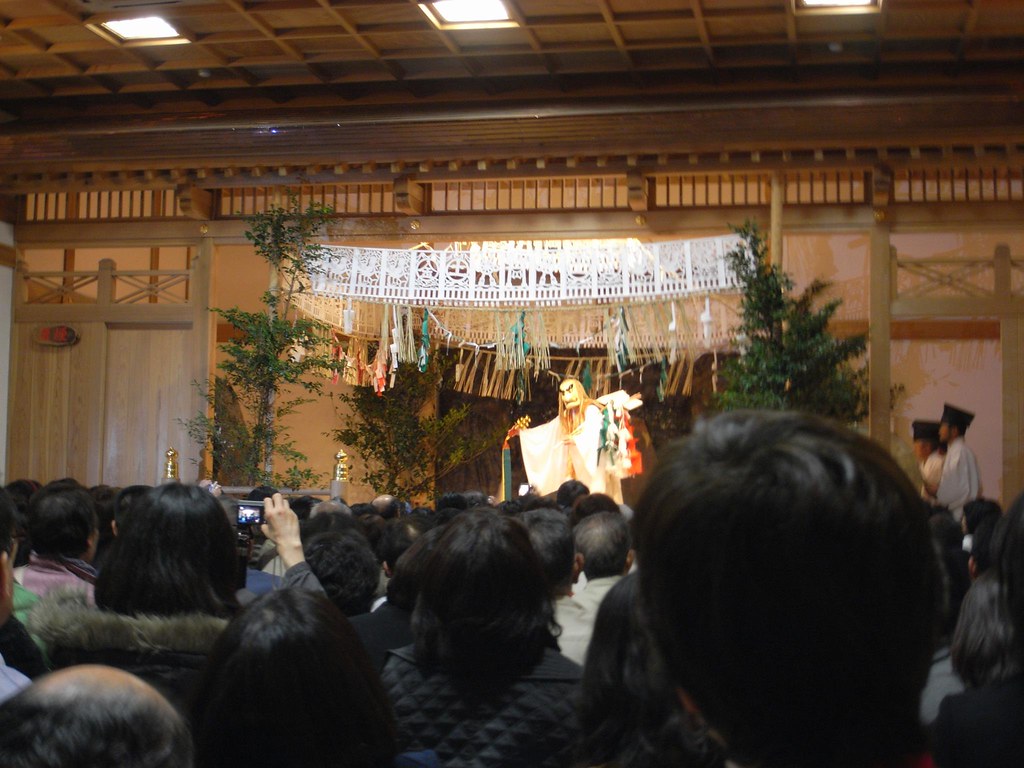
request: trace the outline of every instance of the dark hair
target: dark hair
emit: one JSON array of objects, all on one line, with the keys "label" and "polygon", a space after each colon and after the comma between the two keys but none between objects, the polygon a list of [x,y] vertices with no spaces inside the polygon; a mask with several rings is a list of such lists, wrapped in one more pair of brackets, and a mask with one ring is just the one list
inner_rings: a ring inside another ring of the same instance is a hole
[{"label": "dark hair", "polygon": [[213,495],[197,486],[169,483],[152,488],[138,498],[112,546],[104,568],[96,582],[95,595],[97,606],[128,615],[148,614],[165,615],[198,612],[218,616],[228,615],[236,611],[237,559],[234,529],[221,505]]},{"label": "dark hair", "polygon": [[370,612],[380,577],[380,567],[373,552],[364,536],[354,531],[345,533],[331,532],[319,534],[310,539],[303,547],[307,563],[320,582],[329,599],[348,617]]},{"label": "dark hair", "polygon": [[97,517],[93,498],[84,488],[59,481],[45,486],[33,495],[29,504],[29,531],[33,550],[40,556],[78,558],[89,550],[89,539],[97,529]]},{"label": "dark hair", "polygon": [[968,592],[963,602],[951,645],[951,656],[953,667],[967,687],[980,687],[1005,681],[1020,671],[1021,667],[1014,645],[1014,632],[1006,604],[1006,596],[1001,592],[997,576],[992,571],[977,579]]},{"label": "dark hair", "polygon": [[427,561],[444,531],[443,527],[437,526],[424,531],[396,561],[393,573],[387,584],[387,600],[389,604],[412,613],[415,607]]},{"label": "dark hair", "polygon": [[[101,675],[115,677],[114,681],[96,680],[98,667],[76,667],[58,672],[23,691],[0,706],[0,764],[7,768],[107,768],[190,768],[192,764],[192,744],[188,729],[182,717],[150,686],[120,670],[104,668]],[[65,681],[57,688],[58,674]]]},{"label": "dark hair", "polygon": [[318,534],[330,532],[347,532],[351,531],[362,532],[362,528],[357,520],[350,514],[340,511],[332,511],[319,513],[299,522],[300,538],[304,544]]},{"label": "dark hair", "polygon": [[245,499],[249,501],[262,501],[267,498],[271,497],[275,494],[279,492],[278,489],[268,485],[262,485],[255,487],[248,492]]},{"label": "dark hair", "polygon": [[299,520],[309,519],[312,508],[321,500],[309,495],[303,495],[289,500],[289,505],[292,511],[295,513]]},{"label": "dark hair", "polygon": [[421,516],[402,516],[404,517],[389,520],[383,530],[375,548],[377,559],[389,569],[393,569],[398,559],[422,533],[428,526],[425,518]]},{"label": "dark hair", "polygon": [[576,500],[582,496],[589,494],[590,490],[585,484],[578,480],[572,479],[563,482],[556,491],[556,501],[559,507],[566,509],[571,509]]},{"label": "dark hair", "polygon": [[621,510],[617,502],[609,495],[602,493],[590,493],[579,497],[572,504],[571,522],[574,527],[586,517],[602,512],[610,512],[621,515]]},{"label": "dark hair", "polygon": [[153,486],[138,484],[127,486],[121,489],[117,495],[114,504],[114,521],[120,527],[128,516],[138,499],[151,490]]},{"label": "dark hair", "polygon": [[583,668],[579,712],[582,731],[577,763],[582,766],[611,765],[633,768],[659,768],[721,765],[722,759],[704,731],[688,724],[676,694],[642,628],[637,605],[637,582],[634,574],[629,574],[611,588],[600,604]]},{"label": "dark hair", "polygon": [[439,496],[435,505],[435,509],[450,508],[458,509],[464,512],[467,508],[467,503],[465,498],[461,493],[453,492],[447,492]]},{"label": "dark hair", "polygon": [[862,766],[921,751],[926,745],[917,705],[931,662],[935,617],[941,598],[940,578],[922,499],[893,459],[873,441],[823,419],[795,413],[737,412],[698,422],[691,436],[664,451],[636,509],[639,569],[644,608],[675,683],[686,690],[738,758],[764,766]]},{"label": "dark hair", "polygon": [[991,569],[994,561],[993,554],[993,544],[996,532],[1003,518],[999,517],[987,517],[980,522],[974,532],[971,545],[970,558],[974,560],[975,573],[978,577]]},{"label": "dark hair", "polygon": [[632,538],[628,523],[620,512],[600,512],[586,517],[574,528],[573,533],[576,551],[583,555],[583,570],[588,580],[597,578],[623,575],[632,545]]},{"label": "dark hair", "polygon": [[518,516],[527,529],[530,541],[542,564],[546,580],[553,595],[560,590],[571,586],[575,552],[572,532],[566,514],[559,510],[547,508],[524,511]]},{"label": "dark hair", "polygon": [[1008,607],[1017,640],[1016,647],[1022,662],[1024,662],[1024,493],[1016,498],[1007,511],[1003,522],[999,526],[992,542],[993,552],[1001,586],[1005,593]]},{"label": "dark hair", "polygon": [[468,490],[461,493],[466,502],[465,510],[471,510],[477,508],[489,506],[489,498],[487,494],[480,490]]},{"label": "dark hair", "polygon": [[478,509],[459,514],[446,528],[427,562],[412,623],[417,653],[427,663],[439,663],[456,677],[486,676],[497,679],[518,677],[539,662],[545,646],[551,642],[552,607],[540,560],[532,548],[525,527],[515,519]]},{"label": "dark hair", "polygon": [[15,504],[10,495],[4,490],[0,488],[0,552],[10,553],[12,549],[16,528],[16,522],[17,512]]},{"label": "dark hair", "polygon": [[377,673],[355,631],[334,605],[318,593],[290,589],[271,592],[254,601],[230,623],[212,650],[203,675],[195,691],[191,711],[198,767],[203,768],[252,768],[284,766],[374,768],[390,766],[396,751],[394,718]]},{"label": "dark hair", "polygon": [[963,504],[963,516],[966,526],[966,532],[969,534],[974,534],[978,526],[984,519],[1001,517],[1002,509],[998,502],[988,499],[974,499]]}]

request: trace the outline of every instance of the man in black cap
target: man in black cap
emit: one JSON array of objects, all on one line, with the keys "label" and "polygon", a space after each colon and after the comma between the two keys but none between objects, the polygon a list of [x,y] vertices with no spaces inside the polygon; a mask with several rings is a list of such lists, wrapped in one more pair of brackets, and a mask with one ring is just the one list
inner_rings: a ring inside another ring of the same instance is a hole
[{"label": "man in black cap", "polygon": [[965,443],[964,435],[974,418],[974,414],[946,403],[944,407],[939,430],[939,437],[947,447],[941,478],[936,495],[937,503],[948,508],[959,523],[962,518],[964,504],[979,497],[981,493],[980,476],[977,460],[973,452]]},{"label": "man in black cap", "polygon": [[914,452],[917,459],[922,481],[921,489],[922,497],[930,503],[934,504],[943,469],[944,456],[939,449],[940,441],[939,436],[940,426],[939,422],[915,420],[912,424],[912,431]]}]

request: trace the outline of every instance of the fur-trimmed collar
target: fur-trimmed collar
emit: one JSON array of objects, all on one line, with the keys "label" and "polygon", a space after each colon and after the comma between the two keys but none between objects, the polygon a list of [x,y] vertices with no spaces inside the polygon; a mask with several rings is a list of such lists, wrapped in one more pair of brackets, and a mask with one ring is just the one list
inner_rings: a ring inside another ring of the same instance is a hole
[{"label": "fur-trimmed collar", "polygon": [[29,631],[36,636],[49,648],[70,648],[87,651],[114,649],[119,650],[153,652],[167,651],[183,653],[207,654],[227,624],[227,619],[196,613],[165,617],[152,615],[128,616],[100,609],[88,604],[84,591],[72,589],[54,589],[35,605],[29,616],[27,624]]}]

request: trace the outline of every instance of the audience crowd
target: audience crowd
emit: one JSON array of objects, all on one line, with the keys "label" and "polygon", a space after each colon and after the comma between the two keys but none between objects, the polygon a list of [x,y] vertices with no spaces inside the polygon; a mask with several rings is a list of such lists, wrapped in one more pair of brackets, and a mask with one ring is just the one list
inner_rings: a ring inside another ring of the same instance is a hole
[{"label": "audience crowd", "polygon": [[1024,496],[1004,511],[982,498],[963,504],[961,519],[923,500],[921,490],[874,442],[829,422],[798,414],[747,412],[708,417],[660,456],[633,511],[571,479],[557,493],[498,502],[477,491],[442,494],[428,507],[385,496],[363,503],[284,496],[268,486],[254,489],[247,502],[263,509],[260,523],[240,514],[237,501],[188,484],[87,488],[72,479],[13,482],[0,492],[0,766],[7,768],[215,768],[443,766],[457,768],[984,768],[1024,764]]}]

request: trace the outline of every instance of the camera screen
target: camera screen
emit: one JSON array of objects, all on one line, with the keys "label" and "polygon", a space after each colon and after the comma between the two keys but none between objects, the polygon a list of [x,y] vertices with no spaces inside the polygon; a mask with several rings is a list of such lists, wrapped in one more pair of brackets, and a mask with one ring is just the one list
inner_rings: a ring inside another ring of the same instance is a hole
[{"label": "camera screen", "polygon": [[237,508],[237,525],[246,525],[259,524],[263,522],[263,505],[251,503],[240,503]]}]

